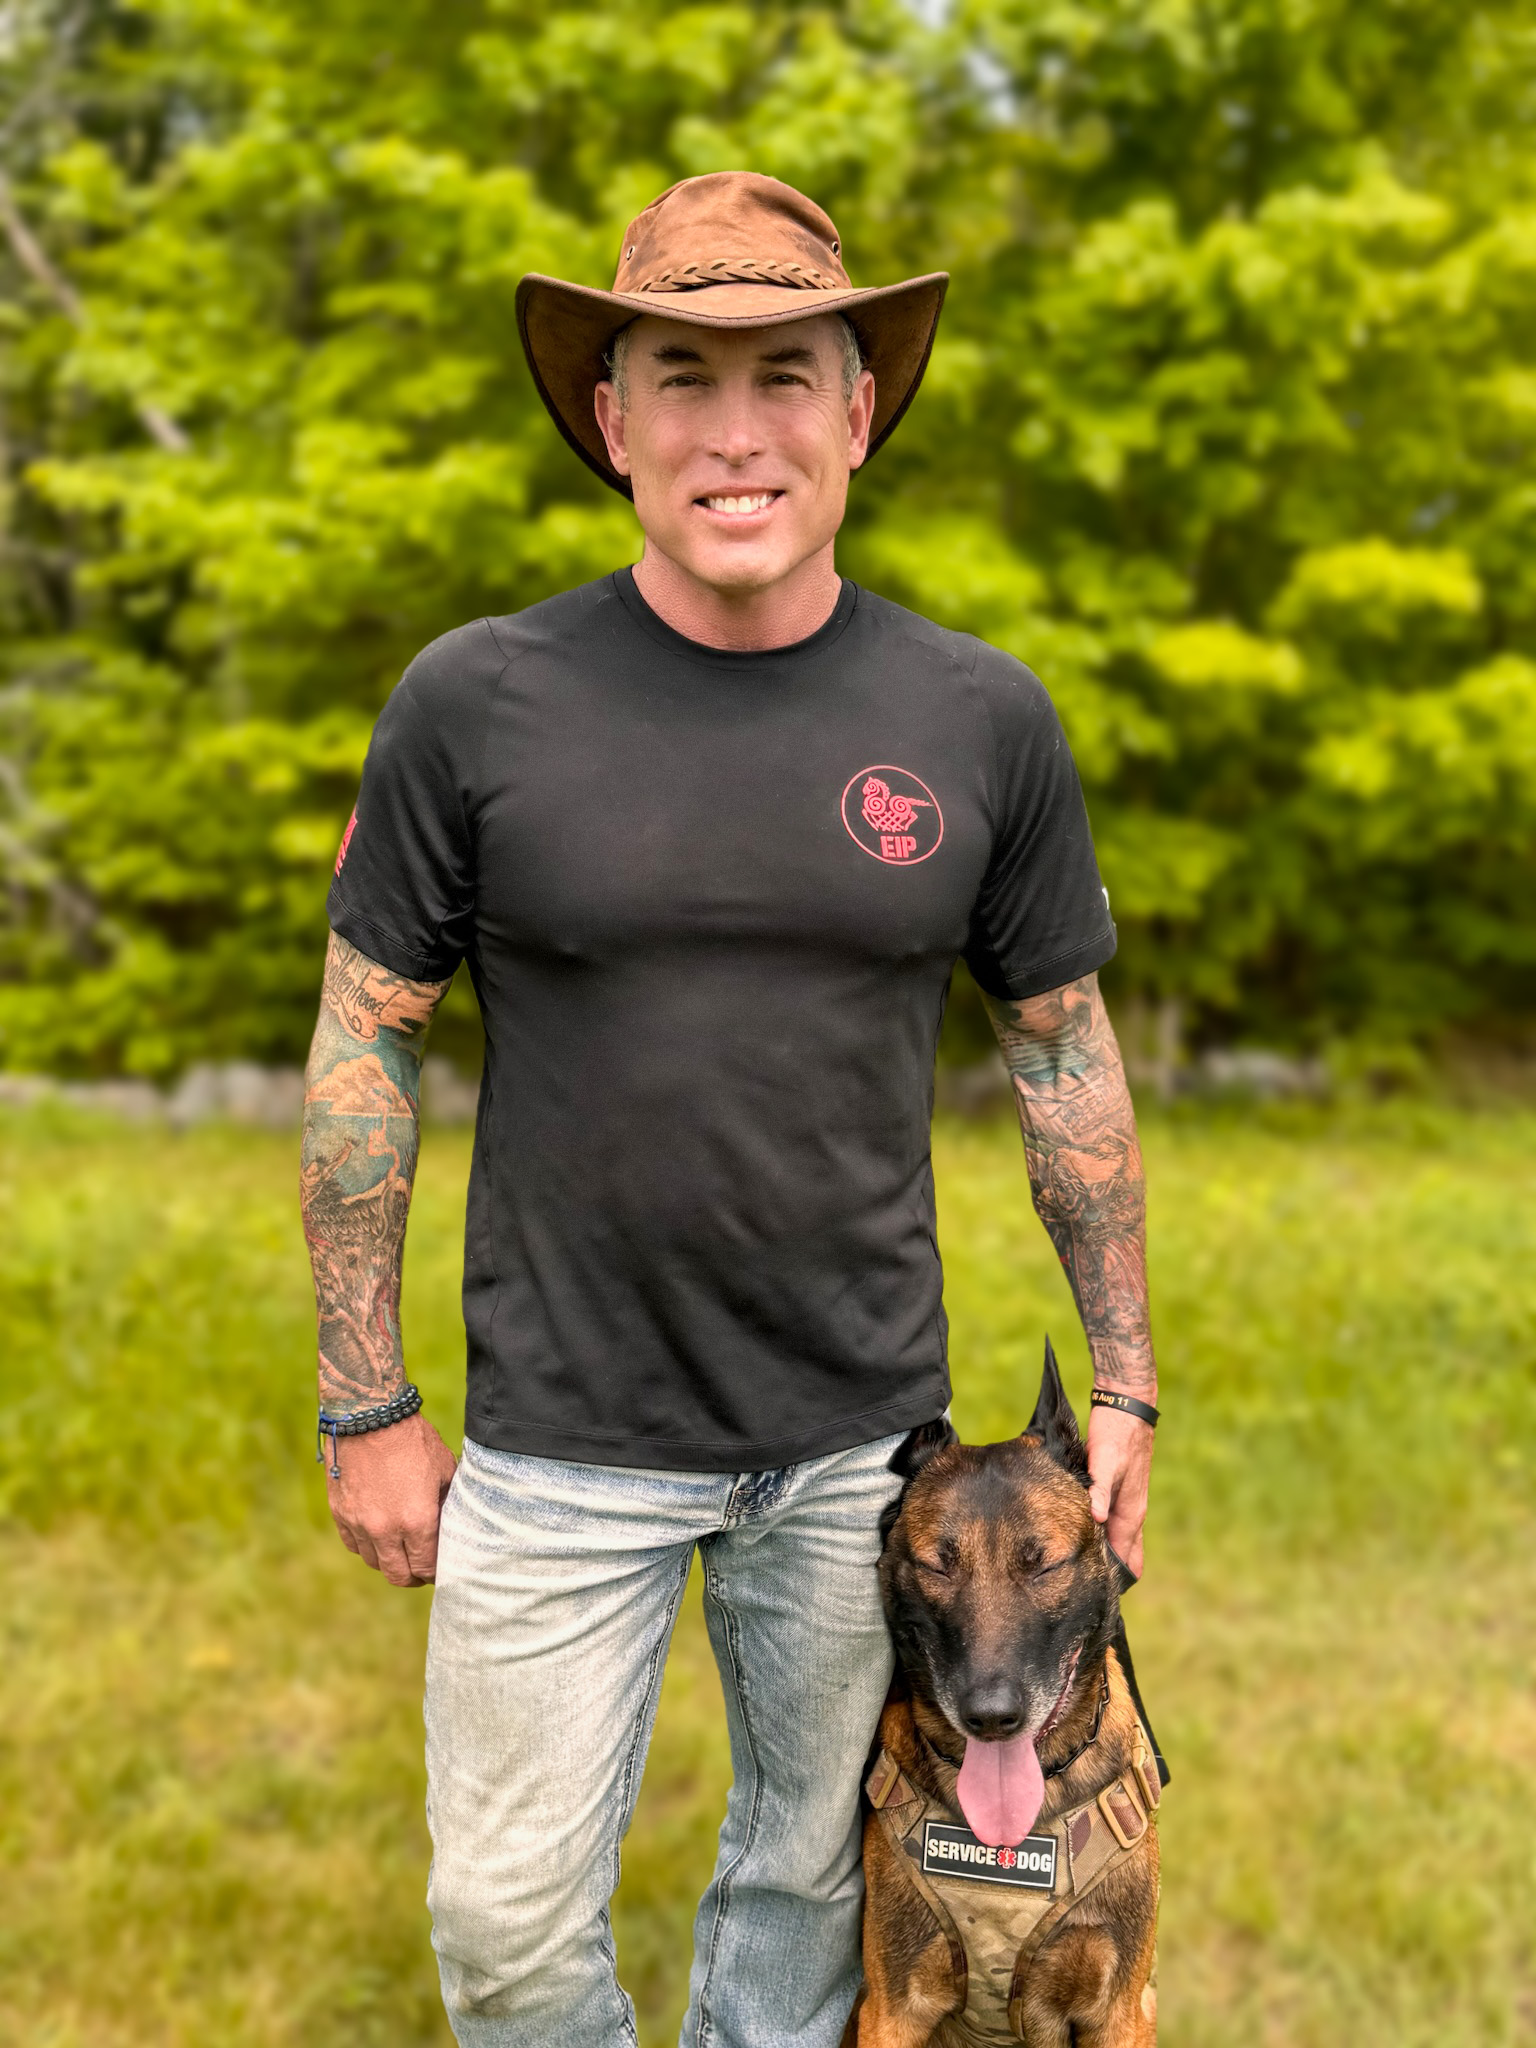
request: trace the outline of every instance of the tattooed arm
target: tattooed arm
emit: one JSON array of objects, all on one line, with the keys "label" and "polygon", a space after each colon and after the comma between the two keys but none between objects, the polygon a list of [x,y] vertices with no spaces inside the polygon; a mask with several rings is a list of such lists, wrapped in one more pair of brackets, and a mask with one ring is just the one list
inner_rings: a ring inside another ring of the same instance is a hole
[{"label": "tattooed arm", "polygon": [[[1009,1071],[1022,1127],[1035,1206],[1066,1270],[1089,1342],[1095,1383],[1156,1404],[1157,1382],[1149,1326],[1146,1271],[1144,1177],[1132,1106],[1119,1052],[1094,974],[1043,995],[1018,1002],[984,998]],[[1140,1575],[1153,1434],[1147,1423],[1104,1407],[1091,1410],[1088,1439],[1093,1509],[1116,1553]]]},{"label": "tattooed arm", "polygon": [[[300,1200],[318,1300],[320,1406],[331,1415],[347,1415],[386,1402],[406,1385],[399,1324],[402,1255],[418,1150],[418,1099],[421,1058],[429,1022],[448,984],[414,982],[383,968],[333,933],[327,953],[320,1011],[306,1073]],[[336,1442],[341,1477],[327,1479],[331,1511],[344,1544],[397,1585],[423,1585],[435,1575],[438,1518],[456,1461],[434,1429],[421,1414],[381,1431]]]}]

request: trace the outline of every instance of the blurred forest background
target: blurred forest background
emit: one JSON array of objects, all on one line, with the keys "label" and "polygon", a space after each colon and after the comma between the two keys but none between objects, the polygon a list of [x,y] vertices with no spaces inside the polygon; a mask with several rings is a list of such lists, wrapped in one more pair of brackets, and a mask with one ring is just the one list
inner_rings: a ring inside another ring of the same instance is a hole
[{"label": "blurred forest background", "polygon": [[1529,0],[855,0],[842,4],[536,6],[517,0],[10,0],[0,12],[4,680],[0,697],[0,1065],[164,1077],[198,1056],[299,1059],[312,1015],[324,887],[375,713],[412,652],[445,628],[601,573],[637,551],[630,511],[573,463],[539,407],[514,343],[513,287],[529,267],[606,284],[623,222],[675,177],[750,166],[803,185],[835,213],[857,282],[949,266],[955,282],[925,393],[890,449],[855,486],[843,567],[889,595],[1019,652],[1054,691],[1081,764],[1123,945],[1108,983],[1132,1061],[1175,1061],[1185,1045],[1264,1042],[1389,1068],[1457,1032],[1518,1039],[1536,1006],[1536,153],[1536,15]]}]

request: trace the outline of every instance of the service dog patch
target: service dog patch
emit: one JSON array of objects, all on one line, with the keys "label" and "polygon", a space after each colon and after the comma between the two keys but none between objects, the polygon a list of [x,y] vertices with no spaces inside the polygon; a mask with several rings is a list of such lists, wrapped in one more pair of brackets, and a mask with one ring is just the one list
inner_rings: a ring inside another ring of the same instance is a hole
[{"label": "service dog patch", "polygon": [[928,1820],[924,1829],[921,1865],[924,1874],[954,1876],[1000,1884],[1049,1891],[1055,1887],[1057,1844],[1054,1836],[1031,1836],[1012,1846],[995,1847],[982,1843],[968,1828]]}]

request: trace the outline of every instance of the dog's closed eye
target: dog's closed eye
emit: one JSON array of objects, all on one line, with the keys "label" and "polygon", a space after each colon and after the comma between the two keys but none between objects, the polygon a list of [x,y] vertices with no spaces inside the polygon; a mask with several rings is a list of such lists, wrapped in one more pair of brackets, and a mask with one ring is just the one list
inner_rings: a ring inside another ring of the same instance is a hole
[{"label": "dog's closed eye", "polygon": [[1025,1546],[1016,1554],[1016,1567],[1022,1574],[1034,1578],[1043,1578],[1063,1569],[1075,1561],[1074,1554],[1048,1560],[1042,1551],[1034,1546]]},{"label": "dog's closed eye", "polygon": [[946,1565],[939,1562],[914,1556],[912,1561],[918,1570],[940,1578],[947,1578],[950,1574]]}]

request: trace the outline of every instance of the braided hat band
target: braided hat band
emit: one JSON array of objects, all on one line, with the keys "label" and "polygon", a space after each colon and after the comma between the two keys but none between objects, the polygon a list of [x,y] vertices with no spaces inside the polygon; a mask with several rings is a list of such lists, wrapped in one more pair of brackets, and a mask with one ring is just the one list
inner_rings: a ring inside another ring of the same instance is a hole
[{"label": "braided hat band", "polygon": [[824,277],[818,269],[805,270],[801,265],[767,260],[760,263],[749,257],[732,259],[718,258],[704,265],[689,263],[676,271],[668,270],[631,288],[640,292],[659,292],[693,290],[712,284],[730,282],[764,283],[794,289],[833,290],[840,288],[834,279]]}]

